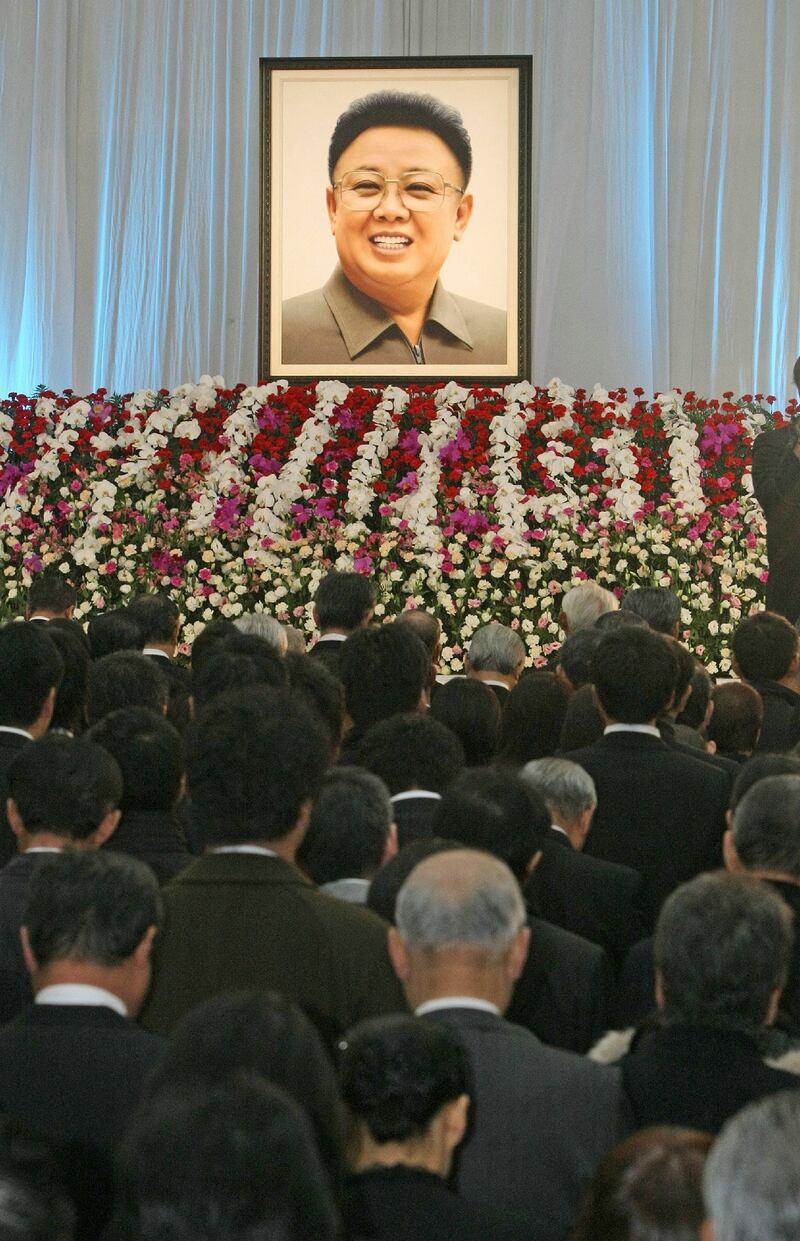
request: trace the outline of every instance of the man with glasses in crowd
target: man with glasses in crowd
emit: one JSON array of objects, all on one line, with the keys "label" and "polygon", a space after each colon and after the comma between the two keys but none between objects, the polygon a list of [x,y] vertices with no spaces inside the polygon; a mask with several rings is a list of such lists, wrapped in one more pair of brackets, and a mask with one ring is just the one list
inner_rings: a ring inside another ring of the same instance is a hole
[{"label": "man with glasses in crowd", "polygon": [[431,96],[384,90],[357,100],[338,118],[330,144],[327,210],[340,262],[325,287],[290,299],[282,304],[283,362],[411,364],[503,364],[507,358],[506,312],[445,291],[438,278],[453,241],[461,240],[473,211],[473,196],[467,190],[472,164],[471,142],[458,111]]}]

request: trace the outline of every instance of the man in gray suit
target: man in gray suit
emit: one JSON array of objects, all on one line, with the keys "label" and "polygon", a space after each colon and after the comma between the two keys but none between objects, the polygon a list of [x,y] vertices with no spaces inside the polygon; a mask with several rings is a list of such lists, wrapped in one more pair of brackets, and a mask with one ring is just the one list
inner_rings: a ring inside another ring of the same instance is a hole
[{"label": "man in gray suit", "polygon": [[529,936],[523,899],[517,882],[505,863],[477,851],[459,850],[435,855],[418,864],[400,891],[397,907],[397,927],[390,930],[390,955],[415,1014],[445,1023],[458,1033],[470,1056],[473,1074],[474,1115],[472,1129],[461,1149],[456,1172],[458,1192],[472,1201],[502,1206],[528,1216],[537,1241],[562,1241],[573,1223],[581,1189],[600,1159],[625,1131],[626,1119],[617,1070],[542,1044],[532,1033],[502,1019],[527,955]]}]

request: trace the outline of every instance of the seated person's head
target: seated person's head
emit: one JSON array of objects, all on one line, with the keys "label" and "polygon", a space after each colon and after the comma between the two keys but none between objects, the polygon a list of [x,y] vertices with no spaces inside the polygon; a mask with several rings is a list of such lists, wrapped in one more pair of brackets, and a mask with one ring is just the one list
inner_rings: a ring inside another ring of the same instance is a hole
[{"label": "seated person's head", "polygon": [[192,685],[195,708],[199,709],[221,693],[259,685],[275,688],[285,687],[288,683],[287,671],[282,657],[271,643],[256,635],[236,632],[216,646],[193,675]]},{"label": "seated person's head", "polygon": [[160,645],[172,646],[176,644],[180,627],[180,608],[168,595],[161,592],[154,593],[141,595],[131,600],[126,610],[126,614],[139,628],[143,646]]},{"label": "seated person's head", "polygon": [[260,638],[267,642],[279,655],[285,655],[287,650],[288,642],[284,626],[273,617],[264,612],[246,614],[236,618],[233,623],[235,627],[239,632]]},{"label": "seated person's head", "polygon": [[416,293],[416,304],[426,305],[454,240],[462,238],[472,212],[473,200],[467,188],[473,162],[469,136],[457,110],[428,95],[381,91],[357,100],[338,118],[329,146],[327,204],[330,223],[342,269],[354,287],[380,303],[392,306],[393,291],[401,285],[405,294]]},{"label": "seated person's head", "polygon": [[594,623],[593,628],[602,633],[613,631],[627,626],[640,627],[649,627],[646,619],[635,611],[621,607],[616,610],[602,613]]},{"label": "seated person's head", "polygon": [[438,661],[441,653],[442,637],[442,626],[439,618],[432,613],[420,608],[410,608],[398,614],[395,619],[398,624],[409,626],[415,634],[419,637],[430,653],[434,671],[438,666]]},{"label": "seated person's head", "polygon": [[92,660],[97,660],[108,654],[120,651],[140,651],[144,645],[139,627],[127,614],[124,609],[95,613],[88,621],[88,635]]},{"label": "seated person's head", "polygon": [[249,1241],[333,1241],[339,1235],[334,1207],[308,1121],[298,1106],[285,1093],[250,1074],[219,1085],[177,1087],[166,1090],[140,1108],[124,1138],[118,1158],[118,1193],[114,1235],[136,1237],[138,1241]]},{"label": "seated person's head", "polygon": [[696,1241],[705,1216],[702,1189],[703,1169],[712,1138],[706,1133],[674,1126],[659,1126],[641,1130],[614,1147],[598,1166],[586,1191],[572,1241],[655,1241]]},{"label": "seated person's head", "polygon": [[47,626],[38,624],[11,622],[0,627],[0,725],[19,728],[29,732],[34,736],[40,736],[49,725],[57,691],[64,669],[62,657],[46,632]]},{"label": "seated person's head", "polygon": [[764,777],[748,790],[737,804],[724,843],[726,866],[733,871],[744,869],[753,873],[784,877],[790,882],[800,883],[800,774],[780,774]]},{"label": "seated person's head", "polygon": [[193,678],[198,674],[203,663],[229,638],[239,632],[233,622],[226,618],[219,617],[205,625],[193,639],[190,654],[191,669]]},{"label": "seated person's head", "polygon": [[359,763],[381,779],[392,795],[417,789],[441,794],[465,766],[463,748],[458,738],[445,725],[428,715],[409,714],[395,715],[374,725],[366,734],[359,749]]},{"label": "seated person's head", "polygon": [[357,1151],[354,1160],[356,1171],[378,1165],[410,1164],[444,1176],[449,1173],[453,1152],[465,1134],[469,1101],[469,1066],[467,1055],[457,1036],[445,1027],[410,1016],[396,1015],[363,1022],[348,1033],[341,1050],[340,1079],[344,1100],[356,1124]]},{"label": "seated person's head", "polygon": [[590,669],[591,657],[602,636],[600,630],[593,625],[569,632],[558,653],[557,674],[567,689],[571,693],[590,682]]},{"label": "seated person's head", "polygon": [[706,737],[715,743],[717,754],[751,754],[757,743],[763,720],[763,700],[755,689],[744,682],[727,682],[716,687],[713,692],[713,712],[706,728]]},{"label": "seated person's head", "polygon": [[475,678],[455,677],[439,687],[431,705],[430,715],[448,728],[459,738],[464,748],[465,761],[469,767],[489,764],[495,756],[500,740],[502,711],[497,697],[488,686]]},{"label": "seated person's head", "polygon": [[675,656],[662,635],[647,628],[623,627],[604,636],[593,656],[591,665],[592,681],[601,710],[609,721],[630,724],[648,724],[662,715],[672,700],[677,673]]},{"label": "seated person's head", "polygon": [[163,715],[167,708],[169,693],[168,683],[156,661],[138,652],[118,651],[93,662],[90,671],[87,715],[89,724],[94,725],[112,711],[133,706],[144,707]]},{"label": "seated person's head", "polygon": [[430,657],[421,640],[406,627],[390,624],[354,630],[342,645],[339,668],[345,694],[346,707],[356,729],[362,732],[376,722],[401,713],[422,710],[424,693],[429,683],[430,673]]},{"label": "seated person's head", "polygon": [[463,772],[446,790],[438,807],[433,821],[434,834],[447,839],[458,840],[466,848],[485,851],[494,855],[506,864],[521,884],[525,882],[534,859],[546,840],[550,824],[550,816],[540,796],[518,777],[499,773],[491,769],[471,769]]},{"label": "seated person's head", "polygon": [[627,591],[620,601],[620,610],[635,612],[645,620],[652,630],[677,638],[680,630],[682,604],[680,598],[667,587],[639,587]]},{"label": "seated person's head", "polygon": [[33,578],[27,594],[26,611],[26,619],[36,616],[55,617],[69,617],[73,615],[78,594],[72,583],[59,570],[44,570]]},{"label": "seated person's head", "polygon": [[8,770],[8,815],[10,824],[22,847],[28,847],[31,837],[45,834],[88,847],[97,847],[111,836],[119,820],[119,808],[123,792],[122,774],[116,761],[105,749],[88,739],[53,735],[44,737],[21,749]]},{"label": "seated person's head", "polygon": [[122,814],[153,811],[169,812],[173,810],[180,796],[185,770],[184,742],[179,733],[162,715],[142,707],[131,707],[112,712],[92,728],[91,738],[117,761],[122,773],[123,789],[120,807]]},{"label": "seated person's head", "polygon": [[531,760],[553,754],[559,749],[564,721],[569,703],[569,694],[563,683],[555,674],[543,671],[527,672],[510,692],[504,707],[498,761],[508,767],[517,768]]},{"label": "seated person's head", "polygon": [[792,916],[786,903],[771,889],[754,877],[719,873],[701,875],[681,886],[667,899],[658,918],[654,945],[657,1001],[666,1023],[692,1023],[742,1031],[752,1035],[773,1021],[787,976],[793,941]]},{"label": "seated person's head", "polygon": [[540,797],[545,804],[552,822],[566,830],[571,842],[580,849],[586,839],[597,802],[596,788],[591,776],[581,765],[562,758],[547,757],[527,763],[518,774],[523,782]]},{"label": "seated person's head", "polygon": [[149,1098],[176,1086],[204,1085],[210,1087],[249,1072],[286,1092],[303,1109],[313,1125],[320,1156],[334,1183],[340,1176],[346,1124],[333,1065],[318,1032],[302,1011],[278,994],[261,990],[220,993],[189,1011],[174,1028],[164,1054],[148,1083]]},{"label": "seated person's head", "polygon": [[368,623],[374,611],[376,600],[375,586],[371,578],[355,572],[344,572],[332,570],[321,580],[314,597],[314,617],[316,625],[322,633],[329,631],[348,633]]},{"label": "seated person's head", "polygon": [[740,768],[733,783],[729,803],[729,814],[733,813],[744,796],[753,785],[770,776],[800,774],[800,756],[788,753],[760,753],[749,758]]},{"label": "seated person's head", "polygon": [[162,918],[162,905],[156,879],[149,866],[129,856],[109,851],[83,851],[70,849],[42,860],[32,877],[21,932],[25,960],[35,992],[55,983],[83,982],[98,985],[120,996],[130,1016],[137,1015],[150,982],[150,956],[153,940]]},{"label": "seated person's head", "polygon": [[65,668],[56,694],[49,728],[62,730],[75,734],[81,733],[85,728],[89,681],[90,659],[86,646],[71,632],[58,626],[58,621],[53,621],[47,625],[47,635],[60,653]]},{"label": "seated person's head", "polygon": [[298,862],[316,884],[321,885],[347,878],[371,878],[382,864],[396,849],[396,832],[393,821],[393,811],[388,791],[380,779],[371,773],[356,767],[336,767],[327,773],[313,805],[307,833],[298,851]]},{"label": "seated person's head", "polygon": [[798,669],[798,632],[785,617],[765,611],[752,614],[744,619],[734,632],[731,643],[735,671],[745,680],[757,684],[767,681],[780,682]]},{"label": "seated person's head", "polygon": [[709,673],[699,660],[695,658],[689,694],[682,711],[677,716],[677,722],[700,731],[708,721],[712,692],[714,688],[714,684]]},{"label": "seated person's head", "polygon": [[491,673],[516,681],[521,674],[525,660],[525,648],[523,640],[516,631],[497,622],[491,622],[475,630],[465,658],[465,667],[468,674]]},{"label": "seated person's head", "polygon": [[584,581],[572,587],[565,592],[561,602],[561,614],[559,620],[566,634],[573,634],[592,626],[601,615],[618,610],[618,604],[615,594],[592,581]]},{"label": "seated person's head", "polygon": [[591,683],[582,686],[571,695],[563,720],[559,750],[565,754],[592,744],[604,734],[605,722],[597,702],[597,696]]},{"label": "seated person's head", "polygon": [[297,844],[304,833],[312,802],[328,764],[330,749],[329,740],[321,720],[308,708],[293,700],[286,691],[259,687],[220,694],[199,712],[187,744],[187,775],[194,822],[206,845],[277,842],[291,837]]},{"label": "seated person's head", "polygon": [[701,1235],[704,1241],[793,1241],[798,1231],[798,1187],[800,1183],[800,1091],[792,1089],[772,1094],[742,1109],[729,1120],[714,1143],[705,1166],[703,1185],[708,1221]]}]

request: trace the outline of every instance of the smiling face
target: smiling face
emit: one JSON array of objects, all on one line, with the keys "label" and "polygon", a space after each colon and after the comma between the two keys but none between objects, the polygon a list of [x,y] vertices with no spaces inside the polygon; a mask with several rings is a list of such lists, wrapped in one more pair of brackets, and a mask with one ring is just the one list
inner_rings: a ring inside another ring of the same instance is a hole
[{"label": "smiling face", "polygon": [[[342,206],[340,192],[327,187],[327,207],[342,270],[354,286],[391,310],[406,312],[426,306],[453,241],[461,238],[472,212],[472,196],[448,188],[441,206],[433,212],[412,212],[402,203],[396,183],[388,184],[382,201],[371,211],[352,211]],[[453,152],[436,134],[425,129],[382,125],[365,130],[342,153],[334,170],[334,183],[350,170],[365,169],[379,172],[387,179],[399,178],[404,173],[425,170],[438,172],[449,184],[463,186],[463,174]]]}]

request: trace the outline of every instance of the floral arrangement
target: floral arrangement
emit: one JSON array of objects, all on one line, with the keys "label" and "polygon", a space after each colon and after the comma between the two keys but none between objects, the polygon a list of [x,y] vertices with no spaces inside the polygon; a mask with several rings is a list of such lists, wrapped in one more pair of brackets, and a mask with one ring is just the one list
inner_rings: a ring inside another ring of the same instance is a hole
[{"label": "floral arrangement", "polygon": [[684,599],[685,637],[713,670],[728,669],[730,634],[742,616],[761,604],[767,568],[760,511],[751,494],[750,444],[760,429],[784,420],[770,396],[706,400],[677,390],[646,399],[642,391],[575,390],[555,378],[546,388],[522,383],[499,389],[456,385],[367,389],[338,382],[227,387],[222,379],[205,376],[196,384],[111,397],[103,388],[85,398],[43,390],[0,401],[0,534],[4,563],[0,615],[18,615],[32,574],[54,565],[81,585],[79,615],[123,605],[133,592],[166,588],[183,602],[186,641],[207,620],[261,609],[312,633],[311,600],[321,576],[333,566],[375,576],[380,590],[379,616],[410,607],[430,607],[442,617],[447,635],[444,669],[460,671],[464,647],[476,626],[495,618],[521,631],[532,664],[542,664],[560,640],[560,598],[568,587],[589,577],[617,592],[643,584],[670,586]]}]

